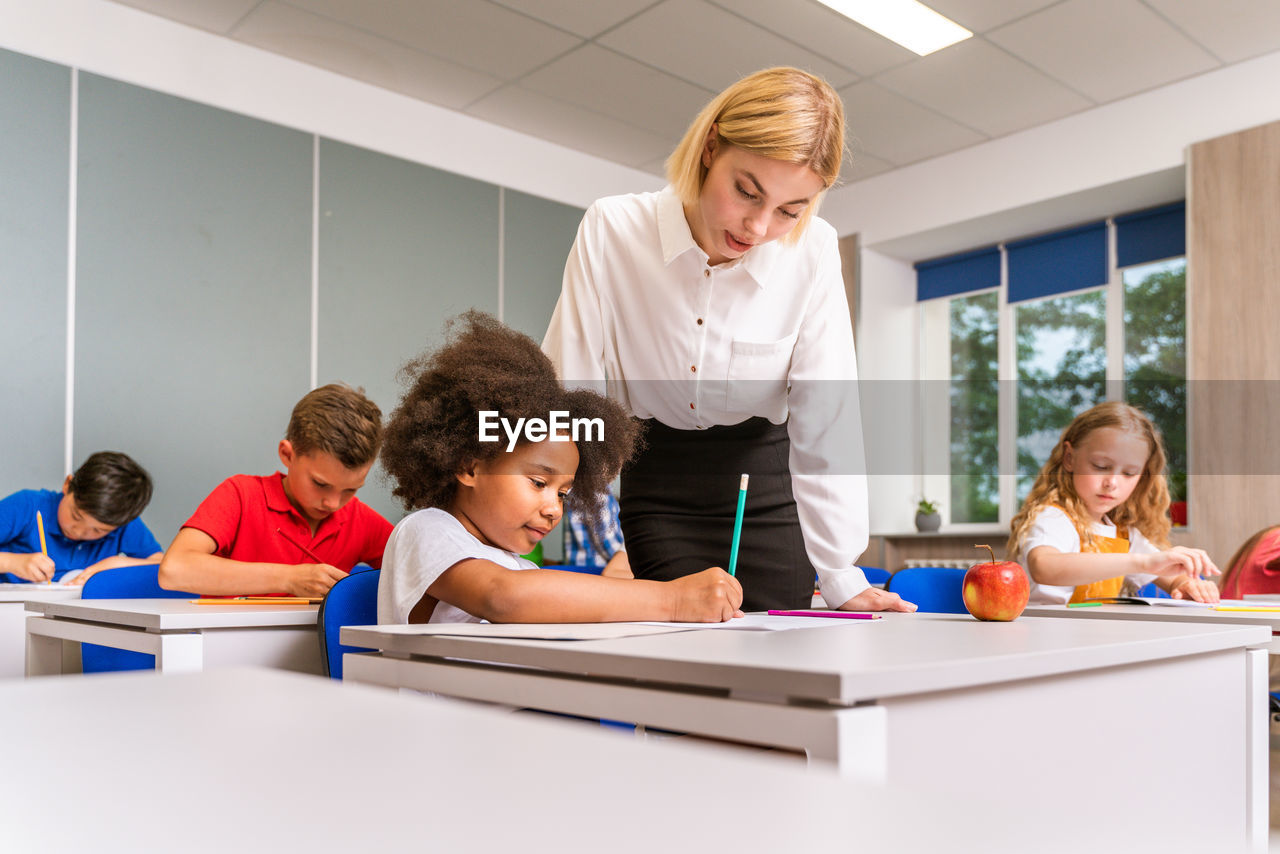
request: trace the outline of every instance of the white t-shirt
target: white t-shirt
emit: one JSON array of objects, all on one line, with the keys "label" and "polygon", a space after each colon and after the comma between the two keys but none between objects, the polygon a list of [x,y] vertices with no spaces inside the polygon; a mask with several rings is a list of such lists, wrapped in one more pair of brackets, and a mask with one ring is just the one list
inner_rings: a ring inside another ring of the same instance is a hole
[{"label": "white t-shirt", "polygon": [[679,199],[670,186],[660,192],[601,198],[587,210],[566,263],[562,291],[542,346],[564,383],[608,394],[634,415],[687,431],[736,424],[756,415],[786,426],[791,443],[789,467],[804,542],[828,605],[837,606],[870,586],[854,562],[867,546],[869,522],[866,471],[852,331],[835,229],[815,216],[795,245],[775,241],[755,247],[733,262],[713,266],[692,236]]},{"label": "white t-shirt", "polygon": [[[1019,559],[1024,568],[1029,567],[1028,557],[1033,548],[1040,546],[1050,546],[1064,553],[1081,553],[1080,537],[1073,523],[1064,511],[1057,507],[1049,506],[1039,510],[1023,542],[1022,549]],[[1063,604],[1068,602],[1076,589],[1072,586],[1054,586],[1037,584],[1032,578],[1029,604]],[[1152,544],[1135,528],[1129,527],[1129,553],[1154,553],[1161,550]],[[1153,581],[1157,576],[1150,574],[1135,574],[1125,576],[1124,591],[1135,590]],[[1117,529],[1113,524],[1093,523],[1092,532],[1096,535],[1115,538]]]},{"label": "white t-shirt", "polygon": [[[483,544],[467,530],[457,518],[440,508],[428,508],[409,514],[397,524],[386,543],[378,589],[377,610],[379,624],[406,624],[411,611],[421,600],[430,586],[449,568],[466,559],[483,559],[514,570],[537,568],[535,564],[510,552]],[[483,620],[441,600],[436,606],[428,622],[483,622]]]}]

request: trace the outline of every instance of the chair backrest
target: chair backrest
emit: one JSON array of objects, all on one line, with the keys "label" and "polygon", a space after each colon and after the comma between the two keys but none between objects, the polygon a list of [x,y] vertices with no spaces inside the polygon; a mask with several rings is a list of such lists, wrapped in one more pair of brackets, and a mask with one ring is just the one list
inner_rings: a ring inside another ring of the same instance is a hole
[{"label": "chair backrest", "polygon": [[604,568],[603,566],[589,565],[562,565],[543,565],[541,569],[573,572],[581,574],[588,574],[601,575]]},{"label": "chair backrest", "polygon": [[873,567],[861,567],[867,582],[873,585],[884,585],[890,579],[890,573],[885,569]]},{"label": "chair backrest", "polygon": [[887,589],[897,594],[902,598],[917,605],[920,612],[967,614],[963,599],[962,588],[966,570],[957,568],[933,567],[912,567],[897,571],[889,579]]},{"label": "chair backrest", "polygon": [[377,623],[377,592],[380,570],[372,570],[356,572],[338,580],[330,589],[319,609],[318,624],[320,647],[327,675],[335,679],[341,679],[343,670],[343,655],[348,652],[366,652],[370,649],[341,644],[339,637],[342,626],[373,625]]},{"label": "chair backrest", "polygon": [[[158,563],[116,568],[96,573],[84,583],[81,599],[168,598],[198,598],[198,594],[162,589],[158,583]],[[148,654],[84,643],[80,646],[83,673],[95,673],[142,670],[154,670],[155,656]]]}]

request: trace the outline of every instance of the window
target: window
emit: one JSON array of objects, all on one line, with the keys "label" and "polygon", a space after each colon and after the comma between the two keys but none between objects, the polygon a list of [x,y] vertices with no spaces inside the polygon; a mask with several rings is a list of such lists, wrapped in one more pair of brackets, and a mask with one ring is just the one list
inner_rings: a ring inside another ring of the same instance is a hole
[{"label": "window", "polygon": [[[1179,203],[1045,236],[917,265],[923,348],[924,494],[950,496],[942,511],[949,524],[1006,524],[1021,504],[1065,426],[1079,412],[1107,399],[1123,399],[1146,412],[1165,436],[1174,522],[1184,522],[1187,491],[1187,419],[1184,207]],[[929,390],[946,377],[948,416],[943,418]],[[1024,262],[1015,270],[1012,257],[1022,250]]]}]

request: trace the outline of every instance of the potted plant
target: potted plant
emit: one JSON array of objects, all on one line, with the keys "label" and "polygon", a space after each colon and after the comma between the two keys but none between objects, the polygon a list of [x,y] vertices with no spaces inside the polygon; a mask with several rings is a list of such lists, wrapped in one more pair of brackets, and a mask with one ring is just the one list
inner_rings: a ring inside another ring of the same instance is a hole
[{"label": "potted plant", "polygon": [[915,520],[916,529],[920,532],[934,532],[939,529],[941,522],[941,517],[938,511],[938,503],[923,498],[918,502]]}]

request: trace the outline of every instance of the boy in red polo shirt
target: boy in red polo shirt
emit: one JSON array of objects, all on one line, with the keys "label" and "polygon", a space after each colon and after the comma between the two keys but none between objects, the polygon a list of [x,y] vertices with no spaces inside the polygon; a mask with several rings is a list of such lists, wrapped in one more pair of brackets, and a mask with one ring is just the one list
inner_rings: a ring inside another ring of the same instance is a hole
[{"label": "boy in red polo shirt", "polygon": [[355,497],[377,456],[381,435],[381,410],[361,392],[344,385],[330,384],[306,394],[293,409],[285,438],[279,442],[278,455],[287,473],[267,476],[233,475],[214,489],[179,532],[158,568],[161,587],[209,595],[283,594],[297,596],[322,596],[355,565],[363,562],[380,569],[384,547],[393,525]]}]

